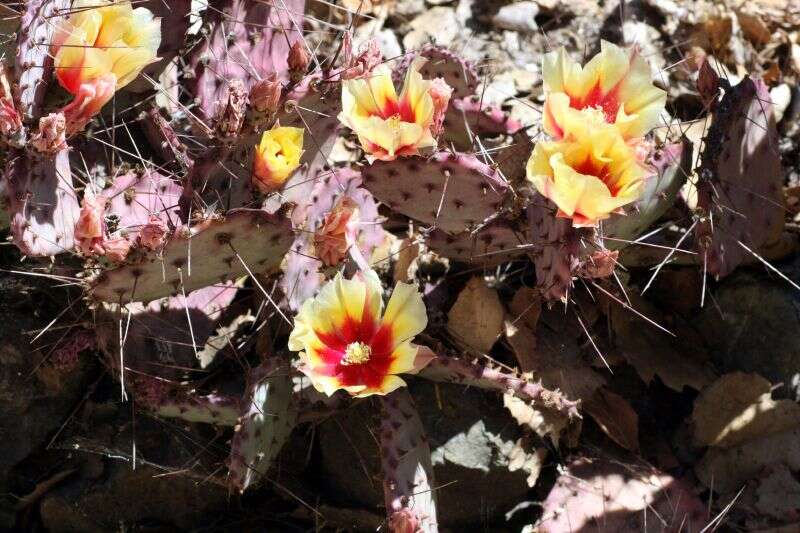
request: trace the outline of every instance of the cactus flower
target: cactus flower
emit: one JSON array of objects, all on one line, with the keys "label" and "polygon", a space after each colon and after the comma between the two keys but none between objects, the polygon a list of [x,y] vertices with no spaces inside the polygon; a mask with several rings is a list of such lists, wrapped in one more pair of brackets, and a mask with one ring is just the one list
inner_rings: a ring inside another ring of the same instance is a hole
[{"label": "cactus flower", "polygon": [[316,297],[306,300],[295,319],[295,325],[289,339],[289,350],[299,351],[302,362],[301,370],[309,377],[316,389],[331,396],[337,389],[343,389],[357,397],[388,393],[406,384],[398,374],[417,372],[426,361],[425,352],[410,341],[427,326],[426,310],[421,295],[413,284],[397,283],[384,312],[380,279],[374,271],[361,271],[348,281],[339,274],[325,285]]},{"label": "cactus flower", "polygon": [[558,140],[568,135],[570,122],[581,119],[573,117],[585,108],[601,109],[607,122],[615,124],[626,139],[643,136],[657,125],[660,114],[666,102],[666,93],[652,84],[650,66],[635,47],[628,51],[606,41],[602,41],[600,53],[595,56],[583,67],[569,58],[564,48],[545,54],[542,71],[546,98],[543,113],[544,131]]},{"label": "cactus flower", "polygon": [[[161,38],[160,19],[155,18],[148,9],[140,7],[134,9],[129,1],[101,0],[74,0],[69,15],[58,20],[51,48],[54,59],[56,77],[63,88],[82,101],[79,106],[71,109],[72,114],[80,112],[80,119],[93,116],[109,101],[115,91],[131,82],[149,64],[155,61]],[[78,117],[68,117],[68,122],[78,122]]]},{"label": "cactus flower", "polygon": [[643,181],[651,172],[643,162],[636,141],[626,141],[614,125],[605,123],[600,110],[585,110],[584,121],[575,123],[568,139],[537,143],[527,164],[527,178],[541,194],[555,203],[559,210],[557,216],[571,218],[575,226],[593,226],[624,206],[638,199],[643,189]]},{"label": "cactus flower", "polygon": [[252,183],[255,187],[265,194],[278,190],[295,170],[299,167],[303,149],[304,132],[302,128],[276,126],[270,130],[263,132],[260,143],[256,147],[254,158]]},{"label": "cactus flower", "polygon": [[[366,78],[344,80],[342,90],[342,110],[338,119],[356,133],[369,161],[380,160],[390,161],[399,156],[417,155],[420,149],[435,147],[436,141],[432,132],[435,117],[442,113],[447,104],[447,98],[433,98],[431,94],[431,82],[423,79],[419,71],[425,60],[417,57],[408,69],[402,91],[399,98],[392,82],[391,72],[385,64],[377,65]],[[442,93],[440,86],[438,94]]]}]

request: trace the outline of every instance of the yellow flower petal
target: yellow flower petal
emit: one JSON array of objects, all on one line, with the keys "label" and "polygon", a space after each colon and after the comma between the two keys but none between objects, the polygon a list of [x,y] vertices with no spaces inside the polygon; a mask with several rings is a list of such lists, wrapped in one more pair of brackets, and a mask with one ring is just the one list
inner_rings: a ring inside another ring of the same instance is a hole
[{"label": "yellow flower petal", "polygon": [[605,123],[603,118],[596,110],[586,109],[582,111],[571,110],[564,116],[579,113],[563,123],[571,125],[568,136],[558,141],[537,143],[526,166],[527,178],[540,194],[554,202],[563,216],[571,217],[575,226],[591,226],[608,217],[619,208],[636,200],[642,193],[643,181],[650,171],[641,163],[635,142],[625,140],[615,125]]},{"label": "yellow flower petal", "polygon": [[423,331],[427,325],[427,315],[426,308],[418,289],[415,285],[398,282],[392,294],[383,317],[383,325],[390,326],[395,342],[410,340],[415,336]]},{"label": "yellow flower petal", "polygon": [[304,302],[295,320],[295,325],[289,339],[289,350],[298,351],[302,362],[301,370],[310,378],[318,390],[330,394],[342,388],[352,395],[361,397],[376,394],[385,394],[405,384],[396,374],[414,372],[419,369],[415,365],[418,348],[410,342],[412,337],[424,329],[427,319],[421,296],[413,285],[398,284],[387,307],[385,316],[381,319],[383,302],[381,283],[375,271],[359,272],[349,281],[339,274],[322,288],[317,296]]},{"label": "yellow flower petal", "polygon": [[616,124],[625,138],[641,137],[657,125],[660,114],[666,102],[666,92],[653,86],[650,67],[635,47],[628,50],[602,40],[600,53],[596,55],[583,67],[570,59],[563,48],[557,51],[546,54],[543,60],[543,76],[546,101],[543,121],[545,132],[558,139],[568,136],[570,129],[570,119],[573,123],[581,115],[575,113],[588,108],[595,108],[604,112],[607,122]]},{"label": "yellow flower petal", "polygon": [[300,165],[305,132],[302,128],[286,127],[276,127],[263,133],[259,144],[256,148],[254,155],[253,170],[253,184],[264,193],[269,193],[279,189],[291,175]]},{"label": "yellow flower petal", "polygon": [[142,69],[155,60],[161,37],[160,20],[153,18],[152,13],[144,8],[133,9],[130,2],[102,0],[75,0],[69,15],[57,21],[52,46],[57,77],[64,88],[73,94],[78,94],[81,84],[88,83],[113,73],[117,80],[117,89],[124,86],[138,76]]}]

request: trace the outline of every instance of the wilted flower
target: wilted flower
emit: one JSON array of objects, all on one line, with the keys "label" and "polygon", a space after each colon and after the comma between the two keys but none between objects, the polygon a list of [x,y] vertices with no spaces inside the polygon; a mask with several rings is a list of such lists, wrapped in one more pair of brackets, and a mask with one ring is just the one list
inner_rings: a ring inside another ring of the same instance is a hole
[{"label": "wilted flower", "polygon": [[141,246],[150,250],[157,250],[165,243],[168,230],[166,223],[157,216],[150,216],[148,223],[141,227],[138,237]]},{"label": "wilted flower", "polygon": [[377,43],[373,38],[364,43],[358,55],[354,55],[351,32],[345,32],[342,39],[342,52],[344,59],[344,67],[341,72],[341,77],[343,80],[359,78],[369,75],[382,61],[382,55]]},{"label": "wilted flower", "polygon": [[119,237],[118,238],[108,239],[104,241],[102,245],[103,249],[103,254],[108,260],[119,263],[124,261],[132,248],[132,243],[127,238]]},{"label": "wilted flower", "polygon": [[66,137],[66,119],[63,113],[51,113],[39,119],[39,130],[31,136],[30,143],[38,152],[53,154],[67,148]]},{"label": "wilted flower", "polygon": [[8,77],[7,68],[4,61],[0,61],[0,133],[6,140],[10,140],[22,131],[22,123],[21,118],[15,107]]},{"label": "wilted flower", "polygon": [[643,189],[643,181],[651,172],[643,163],[635,141],[626,142],[615,126],[605,123],[600,110],[586,110],[583,122],[576,122],[568,138],[560,141],[537,143],[527,164],[527,178],[541,194],[555,203],[559,209],[558,216],[572,218],[574,226],[593,226],[623,206],[638,199]]},{"label": "wilted flower", "polygon": [[139,7],[134,9],[129,1],[101,0],[74,0],[69,15],[58,20],[52,43],[56,77],[63,88],[82,101],[67,114],[68,122],[78,123],[79,119],[70,117],[70,113],[82,118],[96,114],[111,97],[115,90],[125,86],[138,76],[143,68],[157,59],[156,54],[161,41],[160,23],[147,8]]},{"label": "wilted flower", "polygon": [[442,132],[443,124],[448,106],[453,90],[442,78],[435,78],[431,83],[429,92],[433,100],[434,112],[431,129],[434,136],[438,136]]},{"label": "wilted flower", "polygon": [[421,296],[414,285],[397,283],[384,313],[381,282],[374,271],[361,271],[348,281],[339,274],[325,285],[317,296],[304,302],[295,320],[294,328],[289,339],[289,349],[300,353],[303,364],[301,369],[310,379],[315,388],[329,395],[342,388],[355,396],[362,397],[374,394],[386,394],[406,384],[397,374],[417,372],[421,367],[422,354],[418,359],[418,348],[410,341],[427,326],[426,310]]},{"label": "wilted flower", "polygon": [[85,255],[102,255],[104,251],[102,244],[104,239],[105,231],[105,202],[103,198],[98,199],[91,190],[87,189],[84,195],[78,220],[75,225],[74,235],[78,249]]},{"label": "wilted flower", "polygon": [[269,193],[279,189],[293,172],[299,167],[303,149],[304,132],[302,128],[277,126],[263,133],[260,143],[256,148],[254,156],[253,177],[252,181],[254,186],[264,193]]},{"label": "wilted flower", "polygon": [[[379,65],[363,79],[344,80],[342,90],[342,111],[339,115],[339,120],[355,132],[370,161],[377,159],[390,161],[399,156],[417,155],[420,149],[436,147],[432,129],[437,111],[431,92],[431,82],[423,79],[419,71],[425,58],[417,58],[408,69],[402,91],[398,97],[391,78],[391,72],[385,64]],[[441,105],[441,97],[437,103]]]},{"label": "wilted flower", "polygon": [[356,238],[358,218],[358,206],[350,197],[342,197],[333,208],[325,217],[323,223],[315,233],[314,240],[316,254],[325,266],[337,266],[345,256],[349,247],[356,244]]},{"label": "wilted flower", "polygon": [[[660,114],[666,102],[666,92],[652,85],[650,66],[635,47],[628,51],[606,41],[601,42],[601,51],[582,67],[571,59],[563,48],[544,55],[542,74],[546,99],[543,114],[544,130],[558,140],[569,134],[570,116],[588,108],[601,110],[606,121],[616,125],[625,138],[641,137],[657,125]],[[581,119],[572,117],[572,122]]]}]

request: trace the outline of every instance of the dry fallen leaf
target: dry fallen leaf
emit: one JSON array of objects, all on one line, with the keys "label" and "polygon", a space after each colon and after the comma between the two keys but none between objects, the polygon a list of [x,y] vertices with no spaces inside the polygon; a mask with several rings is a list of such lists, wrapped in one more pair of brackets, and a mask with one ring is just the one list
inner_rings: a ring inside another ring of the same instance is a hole
[{"label": "dry fallen leaf", "polygon": [[520,438],[515,444],[508,454],[508,470],[511,472],[522,470],[528,474],[526,481],[529,487],[534,487],[541,472],[544,461],[547,456],[547,449],[543,447],[537,447],[531,453],[527,449],[529,446]]},{"label": "dry fallen leaf", "polygon": [[771,32],[761,17],[741,11],[736,12],[739,24],[746,39],[756,45],[763,45],[769,43],[771,39]]},{"label": "dry fallen leaf", "polygon": [[505,312],[496,291],[487,287],[485,281],[479,277],[474,277],[467,284],[459,295],[455,303],[448,313],[448,319],[447,330],[458,342],[481,353],[488,353],[502,332]]},{"label": "dry fallen leaf", "polygon": [[[639,317],[631,311],[612,301],[609,305],[609,317],[614,335],[615,345],[628,362],[634,367],[643,381],[649,384],[657,374],[668,388],[681,392],[685,386],[701,390],[714,379],[714,372],[703,363],[708,359],[703,347],[686,343],[680,338],[674,338]],[[659,324],[663,324],[654,307],[629,290],[628,295],[635,310]]]},{"label": "dry fallen leaf", "polygon": [[415,243],[413,239],[407,238],[399,242],[396,261],[394,265],[394,280],[401,282],[408,282],[413,275],[411,270],[412,265],[416,260],[420,253],[420,245]]},{"label": "dry fallen leaf", "polygon": [[583,402],[583,410],[590,415],[600,427],[611,439],[624,448],[631,451],[639,450],[638,416],[627,400],[604,387],[600,387],[593,396]]},{"label": "dry fallen leaf", "polygon": [[732,447],[752,439],[779,432],[800,425],[800,405],[790,400],[772,400],[770,382],[758,375],[737,372],[723,375],[702,392],[695,401],[692,416],[695,442],[700,446]]},{"label": "dry fallen leaf", "polygon": [[515,326],[520,322],[528,327],[531,332],[535,333],[541,312],[542,303],[540,290],[528,287],[522,287],[515,292],[509,307],[511,320]]},{"label": "dry fallen leaf", "polygon": [[750,440],[740,445],[729,448],[711,447],[695,467],[695,473],[704,485],[722,494],[738,491],[744,483],[761,475],[765,468],[771,465],[785,464],[792,471],[800,470],[800,428],[795,427],[794,429],[772,434],[756,439]]},{"label": "dry fallen leaf", "polygon": [[537,368],[539,359],[536,354],[536,337],[529,327],[522,323],[514,324],[511,320],[506,320],[504,325],[506,337],[516,357],[519,367],[522,372],[531,372]]}]

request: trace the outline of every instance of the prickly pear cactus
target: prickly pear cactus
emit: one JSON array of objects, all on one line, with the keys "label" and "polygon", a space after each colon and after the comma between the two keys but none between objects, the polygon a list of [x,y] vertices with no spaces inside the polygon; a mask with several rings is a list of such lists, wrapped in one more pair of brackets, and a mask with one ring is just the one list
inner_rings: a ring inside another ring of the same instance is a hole
[{"label": "prickly pear cactus", "polygon": [[401,389],[380,399],[384,413],[379,434],[385,503],[390,531],[413,531],[438,532],[436,512],[436,489],[430,450],[422,423],[410,394],[406,389]]},{"label": "prickly pear cactus", "polygon": [[8,153],[4,178],[6,182],[12,231],[14,242],[24,254],[31,256],[49,256],[71,251],[75,245],[74,236],[74,228],[79,216],[79,204],[73,184],[68,151],[62,150],[52,157],[41,155],[30,155],[21,150]]},{"label": "prickly pear cactus", "polygon": [[181,228],[166,242],[160,254],[146,253],[131,258],[129,263],[115,269],[102,271],[92,283],[90,293],[94,299],[114,303],[125,303],[129,301],[148,301],[184,291],[188,291],[251,273],[266,273],[276,268],[291,245],[293,234],[289,221],[259,210],[241,209],[231,211],[223,218],[210,218],[190,228]]},{"label": "prickly pear cactus", "polygon": [[783,215],[782,176],[776,128],[769,91],[762,80],[745,77],[740,83],[727,91],[715,105],[714,117],[705,140],[698,175],[698,207],[702,218],[695,231],[698,249],[709,273],[722,278],[733,271],[748,255],[778,238],[783,227]]},{"label": "prickly pear cactus", "polygon": [[273,460],[277,456],[295,425],[296,412],[292,403],[292,380],[287,367],[279,365],[265,365],[253,370],[248,377],[249,384],[236,433],[231,444],[231,454],[229,462],[230,478],[230,485],[234,490],[243,491],[265,475]]},{"label": "prickly pear cactus", "polygon": [[603,224],[603,236],[611,238],[604,241],[606,247],[611,250],[626,248],[630,241],[643,234],[647,228],[667,211],[674,203],[681,188],[691,173],[692,157],[692,147],[690,142],[684,141],[683,143],[667,145],[653,155],[653,165],[657,173],[646,181],[645,190],[641,198],[630,207],[626,215],[615,216]]},{"label": "prickly pear cactus", "polygon": [[377,161],[362,172],[364,187],[388,207],[416,220],[449,233],[458,233],[475,228],[486,221],[506,204],[508,186],[501,178],[498,172],[471,155],[440,152],[428,158],[415,157],[399,159],[391,162]]}]

